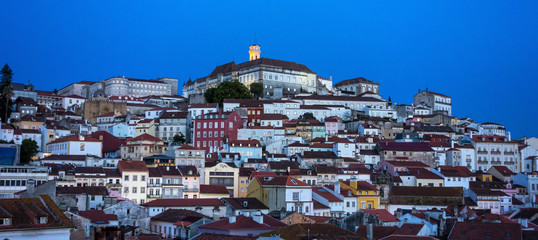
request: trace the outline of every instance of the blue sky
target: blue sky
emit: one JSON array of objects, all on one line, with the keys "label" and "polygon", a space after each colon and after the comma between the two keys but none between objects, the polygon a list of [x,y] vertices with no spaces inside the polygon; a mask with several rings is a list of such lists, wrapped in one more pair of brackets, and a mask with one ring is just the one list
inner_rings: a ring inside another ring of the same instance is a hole
[{"label": "blue sky", "polygon": [[470,117],[480,122],[491,121],[505,124],[515,137],[538,136],[538,102],[536,98],[538,87],[538,1],[490,1],[338,1],[334,2],[290,1],[97,1],[86,2],[60,1],[4,1],[0,9],[0,64],[8,63],[14,71],[16,83],[30,81],[40,90],[59,89],[73,82],[85,80],[96,81],[119,75],[136,78],[176,77],[182,82],[190,77],[197,78],[209,74],[215,66],[234,60],[238,62],[248,61],[248,47],[255,35],[262,48],[262,57],[293,61],[304,64],[320,76],[333,77],[334,82],[361,76],[380,83],[380,91],[384,98],[390,97],[398,103],[411,103],[415,93],[424,87],[453,97],[453,115],[460,117]]}]

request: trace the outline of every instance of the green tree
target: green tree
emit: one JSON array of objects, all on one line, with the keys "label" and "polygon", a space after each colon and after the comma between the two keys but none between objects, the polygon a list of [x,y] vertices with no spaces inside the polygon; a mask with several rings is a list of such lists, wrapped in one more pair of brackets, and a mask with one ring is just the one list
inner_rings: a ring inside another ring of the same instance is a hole
[{"label": "green tree", "polygon": [[255,97],[253,98],[259,99],[263,92],[263,84],[258,82],[255,82],[250,85],[250,93]]},{"label": "green tree", "polygon": [[30,162],[33,156],[38,153],[38,146],[36,141],[29,139],[25,139],[22,141],[21,148],[21,153],[20,160],[22,164],[25,164]]},{"label": "green tree", "polygon": [[176,143],[184,144],[185,142],[185,135],[184,137],[183,133],[178,134],[180,135],[176,134],[173,138],[173,142]]},{"label": "green tree", "polygon": [[222,108],[223,100],[226,99],[252,99],[252,96],[246,86],[241,83],[237,81],[227,81],[222,83],[217,87],[213,89],[215,90],[209,89],[207,90],[204,96],[208,103],[218,103]]},{"label": "green tree", "polygon": [[312,112],[307,112],[302,115],[300,117],[299,115],[299,119],[309,119],[314,120],[316,119],[313,114]]},{"label": "green tree", "polygon": [[2,122],[7,122],[9,115],[11,111],[10,107],[11,103],[11,99],[13,96],[13,90],[11,85],[13,76],[13,72],[8,65],[6,63],[0,72],[1,77],[0,86],[0,96],[1,96],[0,100],[5,103],[4,109],[2,109],[5,114],[3,119],[2,117]]}]

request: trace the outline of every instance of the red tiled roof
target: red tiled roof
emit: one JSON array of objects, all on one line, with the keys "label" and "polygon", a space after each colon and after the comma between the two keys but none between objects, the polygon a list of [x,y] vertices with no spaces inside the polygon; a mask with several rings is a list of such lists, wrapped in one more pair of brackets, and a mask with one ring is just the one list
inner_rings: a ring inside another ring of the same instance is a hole
[{"label": "red tiled roof", "polygon": [[447,177],[470,177],[474,176],[473,174],[467,167],[463,166],[440,166],[440,173]]},{"label": "red tiled roof", "polygon": [[203,150],[201,149],[200,149],[188,144],[184,144],[182,145],[176,149],[185,150]]},{"label": "red tiled roof", "polygon": [[90,136],[96,139],[100,139],[102,138],[103,145],[102,147],[102,151],[103,153],[114,152],[120,149],[120,147],[126,143],[126,139],[124,138],[120,138],[113,135],[106,131],[99,131],[92,133]]},{"label": "red tiled roof", "polygon": [[65,136],[57,139],[49,143],[50,144],[52,144],[64,142],[73,141],[92,142],[101,142],[101,141],[92,137],[88,136],[71,135],[69,136]]},{"label": "red tiled roof", "polygon": [[255,179],[263,186],[306,186],[308,187],[311,186],[293,177],[289,176],[255,176]]},{"label": "red tiled roof", "polygon": [[331,151],[304,151],[302,155],[303,158],[315,158],[332,159],[336,159],[337,157],[335,153]]},{"label": "red tiled roof", "polygon": [[222,219],[222,220],[206,224],[200,226],[197,228],[204,229],[229,230],[253,230],[270,229],[274,229],[282,227],[287,226],[287,225],[267,215],[262,214],[263,220],[263,224],[254,221],[252,217],[247,217],[243,215],[236,216],[236,221],[230,224],[230,218]]},{"label": "red tiled roof", "polygon": [[328,148],[332,149],[333,147],[333,145],[329,143],[315,143],[313,144],[309,147],[314,148]]},{"label": "red tiled roof", "polygon": [[194,207],[199,205],[202,206],[224,206],[224,203],[222,202],[217,198],[200,198],[196,199],[157,199],[140,205],[147,207]]},{"label": "red tiled roof", "polygon": [[479,222],[456,222],[453,228],[448,237],[448,239],[522,239],[522,228],[520,224],[516,223],[501,223]]},{"label": "red tiled roof", "polygon": [[425,168],[429,167],[429,166],[422,162],[416,161],[400,161],[388,160],[386,162],[394,166],[399,167],[421,167]]},{"label": "red tiled roof", "polygon": [[86,211],[80,211],[79,210],[78,215],[91,220],[92,223],[99,224],[109,224],[111,220],[112,221],[118,221],[118,217],[114,214],[107,214],[102,210],[88,210]]},{"label": "red tiled roof", "polygon": [[141,141],[146,140],[146,141],[161,142],[162,140],[156,137],[150,135],[146,133],[143,134],[138,136],[134,138],[131,138],[127,139],[127,142]]},{"label": "red tiled roof", "polygon": [[408,171],[398,171],[398,174],[401,176],[414,176],[418,179],[436,179],[441,180],[444,178],[426,169],[422,168],[408,168]]},{"label": "red tiled roof", "polygon": [[472,137],[472,141],[477,142],[489,142],[503,143],[505,142],[510,143],[514,143],[518,142],[514,140],[508,141],[508,138],[504,136],[486,135],[473,135]]},{"label": "red tiled roof", "polygon": [[317,194],[326,199],[330,202],[343,202],[343,200],[339,198],[322,187],[314,187],[313,189],[312,187],[312,192]]},{"label": "red tiled roof", "polygon": [[123,160],[118,162],[118,168],[120,172],[127,171],[148,171],[148,169],[146,163],[143,161],[133,161]]},{"label": "red tiled roof", "polygon": [[229,195],[229,191],[227,190],[226,186],[220,185],[210,185],[200,184],[200,194],[224,194]]},{"label": "red tiled roof", "polygon": [[241,210],[242,209],[267,209],[269,208],[262,203],[262,202],[255,198],[222,198],[221,200],[230,204],[233,208],[237,210],[237,209]]},{"label": "red tiled roof", "polygon": [[399,222],[399,220],[392,214],[385,209],[361,209],[361,211],[371,214],[373,216],[375,216],[380,220],[384,222]]},{"label": "red tiled roof", "polygon": [[420,224],[404,223],[400,228],[396,230],[393,234],[400,235],[402,235],[409,236],[407,235],[416,236],[424,226],[424,224]]},{"label": "red tiled roof", "polygon": [[383,149],[381,150],[394,151],[424,151],[431,152],[435,151],[426,143],[422,142],[379,142],[378,145]]},{"label": "red tiled roof", "polygon": [[313,208],[316,209],[330,209],[329,207],[315,200],[313,200]]},{"label": "red tiled roof", "polygon": [[284,120],[289,118],[285,115],[279,114],[263,114],[260,119],[263,121],[264,120]]},{"label": "red tiled roof", "polygon": [[[73,224],[68,219],[56,205],[48,195],[41,195],[40,198],[8,198],[0,199],[0,218],[11,218],[11,225],[3,226],[0,227],[1,231],[15,229],[19,231],[29,229],[39,229],[41,230],[59,228],[72,228]],[[39,217],[46,217],[48,221],[44,224],[36,224],[36,217],[39,221]]]},{"label": "red tiled roof", "polygon": [[515,175],[517,174],[513,172],[505,166],[492,166],[492,168],[493,168],[499,172],[501,174],[506,177],[513,176],[511,175]]}]

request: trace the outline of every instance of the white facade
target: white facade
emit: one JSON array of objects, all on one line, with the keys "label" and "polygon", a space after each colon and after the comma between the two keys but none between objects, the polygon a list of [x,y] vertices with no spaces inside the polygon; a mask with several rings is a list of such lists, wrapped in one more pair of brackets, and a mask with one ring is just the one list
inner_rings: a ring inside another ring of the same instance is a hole
[{"label": "white facade", "polygon": [[121,171],[122,179],[122,191],[121,196],[128,199],[132,200],[136,203],[141,204],[145,203],[147,199],[147,194],[146,189],[148,185],[147,182],[149,175],[148,171]]},{"label": "white facade", "polygon": [[47,144],[47,151],[52,154],[65,155],[94,155],[102,158],[102,142],[96,142],[92,141],[92,142],[81,140],[77,141],[69,141],[53,143]]},{"label": "white facade", "polygon": [[313,212],[313,206],[312,191],[311,187],[305,188],[294,188],[287,185],[285,195],[286,207],[287,211],[296,211],[302,213],[306,215],[311,215]]}]

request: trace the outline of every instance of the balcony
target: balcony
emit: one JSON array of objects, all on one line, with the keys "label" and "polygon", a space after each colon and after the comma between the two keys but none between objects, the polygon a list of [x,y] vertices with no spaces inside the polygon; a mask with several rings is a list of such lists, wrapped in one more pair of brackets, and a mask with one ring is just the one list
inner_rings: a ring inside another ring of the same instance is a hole
[{"label": "balcony", "polygon": [[150,184],[152,183],[146,185],[149,187],[161,187],[161,185],[159,182],[158,184],[156,183]]},{"label": "balcony", "polygon": [[494,155],[499,155],[502,153],[499,151],[491,151],[491,154]]},{"label": "balcony", "polygon": [[491,164],[494,165],[500,165],[503,163],[500,161],[492,161]]},{"label": "balcony", "polygon": [[514,155],[515,153],[511,151],[506,151],[505,150],[504,155]]},{"label": "balcony", "polygon": [[185,188],[184,187],[183,192],[199,192],[199,189],[197,188]]},{"label": "balcony", "polygon": [[487,154],[487,151],[477,151],[478,154]]},{"label": "balcony", "polygon": [[515,162],[511,161],[513,162],[509,161],[504,162],[505,165],[515,165]]},{"label": "balcony", "polygon": [[161,195],[159,194],[147,194],[147,198],[161,198]]},{"label": "balcony", "polygon": [[488,164],[488,161],[478,161],[478,164]]}]

